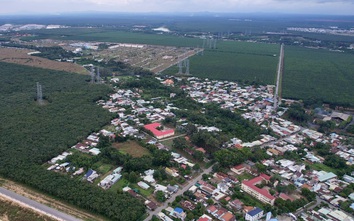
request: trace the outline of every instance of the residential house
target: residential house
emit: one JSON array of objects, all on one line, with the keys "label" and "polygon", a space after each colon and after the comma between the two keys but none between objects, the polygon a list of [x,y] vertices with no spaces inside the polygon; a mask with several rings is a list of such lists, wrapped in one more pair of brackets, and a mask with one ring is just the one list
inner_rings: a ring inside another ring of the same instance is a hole
[{"label": "residential house", "polygon": [[263,215],[264,211],[261,209],[257,207],[255,207],[255,208],[247,213],[246,212],[245,219],[245,220],[250,221],[256,221],[260,220]]},{"label": "residential house", "polygon": [[243,205],[243,203],[238,199],[236,199],[230,202],[229,203],[228,205],[232,208],[237,211],[240,211],[242,209]]},{"label": "residential house", "polygon": [[158,206],[152,201],[147,200],[146,202],[145,200],[145,205],[149,210],[154,211]]},{"label": "residential house", "polygon": [[178,207],[177,207],[169,214],[172,216],[180,219],[183,220],[186,218],[186,214],[182,208]]}]

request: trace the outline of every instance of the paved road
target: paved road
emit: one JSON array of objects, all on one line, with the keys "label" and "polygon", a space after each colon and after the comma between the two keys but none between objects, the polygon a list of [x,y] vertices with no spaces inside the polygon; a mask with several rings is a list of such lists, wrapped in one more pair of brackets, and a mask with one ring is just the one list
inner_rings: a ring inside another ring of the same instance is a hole
[{"label": "paved road", "polygon": [[177,193],[173,194],[173,196],[166,201],[164,203],[161,207],[158,208],[154,211],[150,211],[150,212],[149,216],[143,221],[149,221],[151,220],[153,215],[156,215],[168,206],[168,203],[172,203],[175,200],[176,196],[183,194],[186,191],[198,181],[202,179],[202,175],[204,174],[208,174],[212,171],[212,167],[214,166],[210,166],[209,168],[204,170],[201,174],[196,177],[188,182],[188,184],[183,187],[184,188],[178,190]]},{"label": "paved road", "polygon": [[34,210],[51,217],[61,221],[81,221],[81,220],[69,215],[47,206],[39,203],[30,199],[13,192],[8,190],[1,187],[0,188],[0,195],[4,196],[4,197],[12,200],[28,207],[29,207]]},{"label": "paved road", "polygon": [[[316,202],[315,204],[304,208],[299,210],[295,213],[294,214],[294,215],[299,216],[300,216],[303,211],[304,213],[304,210],[309,211],[310,211],[315,208],[315,207],[320,205],[322,202],[326,204],[327,204],[330,209],[335,210],[339,209],[340,211],[340,209],[335,207],[327,202],[323,200],[318,196],[316,196]],[[346,213],[345,211],[341,210],[342,212]]]},{"label": "paved road", "polygon": [[300,127],[300,130],[296,132],[294,132],[278,139],[279,140],[271,141],[267,142],[261,145],[262,149],[264,147],[270,146],[268,145],[272,145],[278,142],[280,142],[287,138],[291,136],[299,133],[304,131],[307,128]]},{"label": "paved road", "polygon": [[278,67],[277,77],[276,88],[274,98],[274,109],[276,109],[278,108],[278,104],[279,88],[281,84],[281,82],[280,81],[283,69],[284,55],[284,44],[282,44],[280,50],[279,60]]},{"label": "paved road", "polygon": [[173,139],[180,137],[183,137],[187,135],[185,134],[180,134],[182,135],[174,136],[169,138],[165,138],[157,141],[161,142]]}]

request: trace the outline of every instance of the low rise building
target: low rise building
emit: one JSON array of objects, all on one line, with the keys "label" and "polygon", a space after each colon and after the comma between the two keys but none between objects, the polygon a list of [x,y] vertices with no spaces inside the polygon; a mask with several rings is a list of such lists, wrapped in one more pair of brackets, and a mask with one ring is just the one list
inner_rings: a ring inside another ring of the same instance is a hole
[{"label": "low rise building", "polygon": [[268,175],[262,174],[261,175],[257,177],[247,181],[243,181],[241,187],[242,191],[243,190],[252,196],[264,203],[271,204],[269,205],[274,205],[275,197],[270,194],[267,189],[261,189],[256,186],[256,184],[260,184],[263,181],[269,182],[270,178]]}]

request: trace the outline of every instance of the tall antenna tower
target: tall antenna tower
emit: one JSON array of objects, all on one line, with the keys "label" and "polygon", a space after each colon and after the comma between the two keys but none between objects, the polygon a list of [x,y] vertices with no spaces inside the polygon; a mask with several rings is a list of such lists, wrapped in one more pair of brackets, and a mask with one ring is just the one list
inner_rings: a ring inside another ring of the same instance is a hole
[{"label": "tall antenna tower", "polygon": [[39,84],[39,82],[37,82],[37,101],[38,103],[42,103],[43,102],[43,98],[42,85]]},{"label": "tall antenna tower", "polygon": [[100,72],[99,71],[99,67],[97,67],[97,71],[96,80],[97,83],[101,83]]},{"label": "tall antenna tower", "polygon": [[179,69],[178,74],[182,74],[183,73],[182,70],[182,61],[179,61],[178,66]]},{"label": "tall antenna tower", "polygon": [[190,73],[190,64],[189,59],[187,59],[185,60],[186,66],[186,73],[184,74],[189,75]]},{"label": "tall antenna tower", "polygon": [[91,83],[93,84],[95,81],[95,76],[94,67],[92,64],[90,73],[91,77]]}]

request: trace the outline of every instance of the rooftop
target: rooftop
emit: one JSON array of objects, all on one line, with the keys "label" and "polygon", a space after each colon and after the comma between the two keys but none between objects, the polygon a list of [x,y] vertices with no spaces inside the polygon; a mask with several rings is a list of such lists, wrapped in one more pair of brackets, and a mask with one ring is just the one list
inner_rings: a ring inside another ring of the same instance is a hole
[{"label": "rooftop", "polygon": [[162,131],[161,131],[157,129],[157,128],[162,125],[159,123],[154,123],[146,125],[145,124],[144,128],[152,132],[156,137],[163,136],[173,133],[174,133],[174,130],[173,129]]},{"label": "rooftop", "polygon": [[254,216],[262,212],[263,212],[263,210],[257,207],[256,208],[248,212],[248,213],[250,216]]}]

